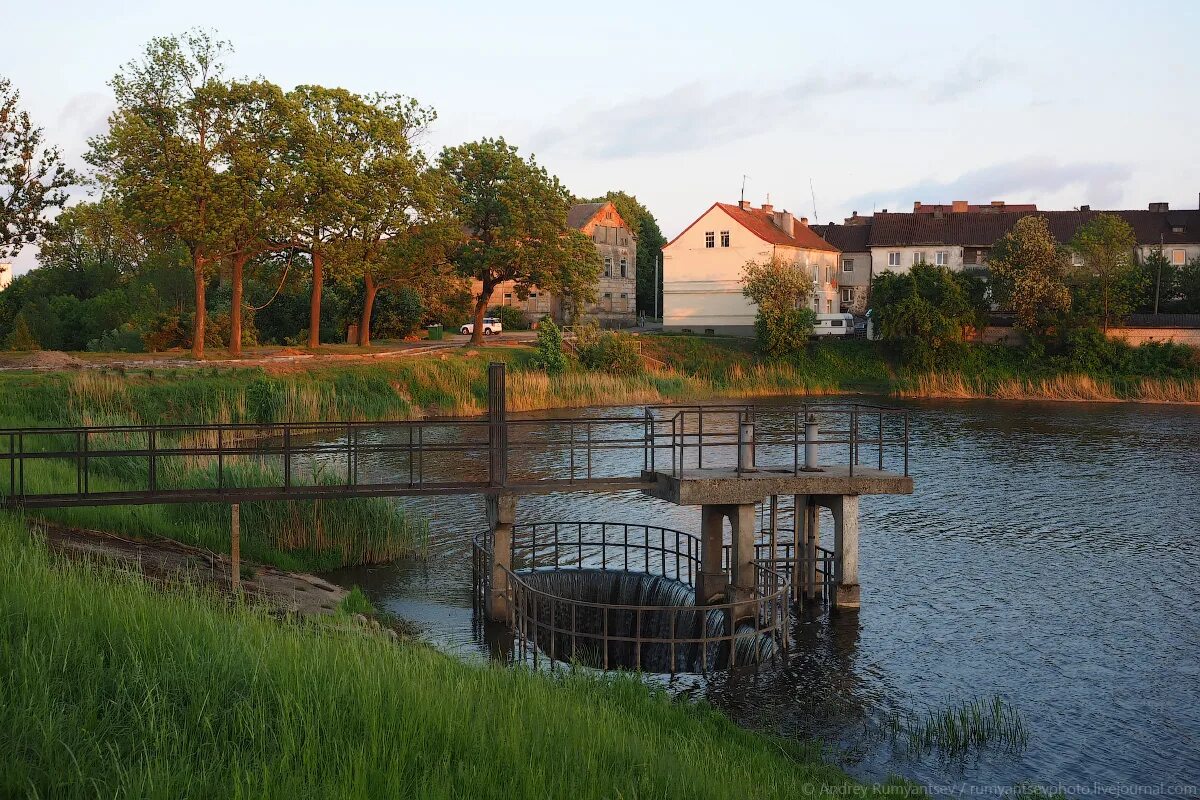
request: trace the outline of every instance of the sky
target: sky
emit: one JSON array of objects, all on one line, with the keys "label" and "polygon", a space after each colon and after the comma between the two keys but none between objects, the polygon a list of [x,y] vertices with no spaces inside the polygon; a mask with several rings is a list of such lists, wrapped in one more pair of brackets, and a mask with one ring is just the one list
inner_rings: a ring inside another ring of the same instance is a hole
[{"label": "sky", "polygon": [[[1035,202],[1042,208],[1143,208],[1154,200],[1194,209],[1200,196],[1200,58],[1200,3],[1188,2],[928,2],[785,3],[657,2],[601,4],[286,0],[187,3],[99,0],[7,3],[0,72],[20,89],[23,103],[72,164],[81,166],[88,137],[104,131],[113,101],[107,81],[153,37],[204,27],[233,43],[229,75],[267,78],[287,88],[306,83],[406,94],[436,109],[439,118],[423,146],[430,150],[486,136],[503,136],[556,174],[579,197],[620,189],[635,194],[656,216],[670,239],[714,202],[748,198],[824,223],[875,210],[911,210],[913,202]],[[18,273],[37,264],[30,250],[15,259]]]}]

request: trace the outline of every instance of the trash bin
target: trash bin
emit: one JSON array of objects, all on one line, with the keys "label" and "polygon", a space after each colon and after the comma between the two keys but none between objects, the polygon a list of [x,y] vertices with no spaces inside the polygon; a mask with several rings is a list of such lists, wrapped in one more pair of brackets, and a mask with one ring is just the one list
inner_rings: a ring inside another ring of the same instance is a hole
[{"label": "trash bin", "polygon": [[443,328],[441,324],[435,324],[427,326],[428,335],[426,337],[430,340],[439,341],[443,339]]}]

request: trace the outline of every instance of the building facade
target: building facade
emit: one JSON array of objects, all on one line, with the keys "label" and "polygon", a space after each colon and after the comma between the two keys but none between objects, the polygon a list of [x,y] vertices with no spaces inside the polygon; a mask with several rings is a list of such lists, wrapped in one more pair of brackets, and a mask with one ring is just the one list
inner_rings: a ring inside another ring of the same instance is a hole
[{"label": "building facade", "polygon": [[0,292],[7,288],[13,282],[13,275],[12,264],[8,262],[0,262]]},{"label": "building facade", "polygon": [[698,333],[753,335],[756,310],[753,303],[742,294],[742,270],[747,261],[766,261],[776,257],[805,271],[814,283],[813,308],[821,314],[839,311],[838,274],[838,249],[816,233],[805,218],[796,218],[785,210],[777,210],[769,204],[756,208],[744,200],[736,205],[717,202],[663,248],[663,325],[665,330]]},{"label": "building facade", "polygon": [[[611,202],[575,204],[568,213],[568,224],[588,236],[594,243],[603,261],[603,267],[594,304],[584,310],[584,316],[598,321],[604,327],[628,327],[636,323],[636,235]],[[519,298],[512,282],[504,282],[495,289],[491,301],[493,306],[510,306],[522,310],[528,322],[533,323],[548,315],[559,323],[565,322],[569,311],[557,297],[536,287],[531,289],[526,299]],[[472,291],[477,296],[481,288],[481,283],[475,280]]]}]

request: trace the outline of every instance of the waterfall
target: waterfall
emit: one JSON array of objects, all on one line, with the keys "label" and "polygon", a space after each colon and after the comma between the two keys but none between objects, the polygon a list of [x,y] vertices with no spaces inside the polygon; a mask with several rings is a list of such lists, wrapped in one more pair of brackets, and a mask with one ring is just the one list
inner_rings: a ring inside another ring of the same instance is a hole
[{"label": "waterfall", "polygon": [[[607,666],[655,672],[692,672],[729,666],[729,611],[695,606],[695,591],[688,583],[653,574],[589,568],[569,569],[548,568],[520,572],[521,579],[531,588],[561,598],[557,601],[539,597],[537,609],[528,608],[527,637],[535,638],[539,651],[565,661],[576,661],[592,666],[605,667],[604,636],[608,637]],[[757,633],[752,624],[742,622],[735,631],[736,664],[763,662],[778,653],[778,643],[768,634]],[[637,606],[641,609],[609,609],[606,613],[599,605]],[[680,638],[700,640],[706,637],[715,641],[679,642]],[[572,606],[568,599],[587,604]],[[636,642],[625,639],[641,639],[640,648]]]}]

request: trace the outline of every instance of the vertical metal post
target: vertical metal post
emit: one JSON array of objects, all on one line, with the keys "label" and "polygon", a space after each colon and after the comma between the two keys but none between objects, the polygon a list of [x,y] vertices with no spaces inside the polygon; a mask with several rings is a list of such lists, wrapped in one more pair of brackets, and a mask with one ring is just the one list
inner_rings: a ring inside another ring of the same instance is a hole
[{"label": "vertical metal post", "polygon": [[737,473],[755,472],[754,445],[754,423],[748,414],[739,415]]},{"label": "vertical metal post", "polygon": [[283,434],[283,448],[284,484],[285,490],[290,489],[291,481],[291,425],[284,425]]},{"label": "vertical metal post", "polygon": [[815,414],[810,414],[806,417],[805,426],[805,458],[804,471],[819,471],[819,427]]},{"label": "vertical metal post", "polygon": [[231,590],[235,597],[239,595],[241,590],[240,571],[240,504],[234,503],[231,508]]},{"label": "vertical metal post", "polygon": [[493,486],[505,486],[507,482],[507,432],[505,392],[505,364],[497,362],[489,364],[488,371],[489,437],[489,483]]}]

